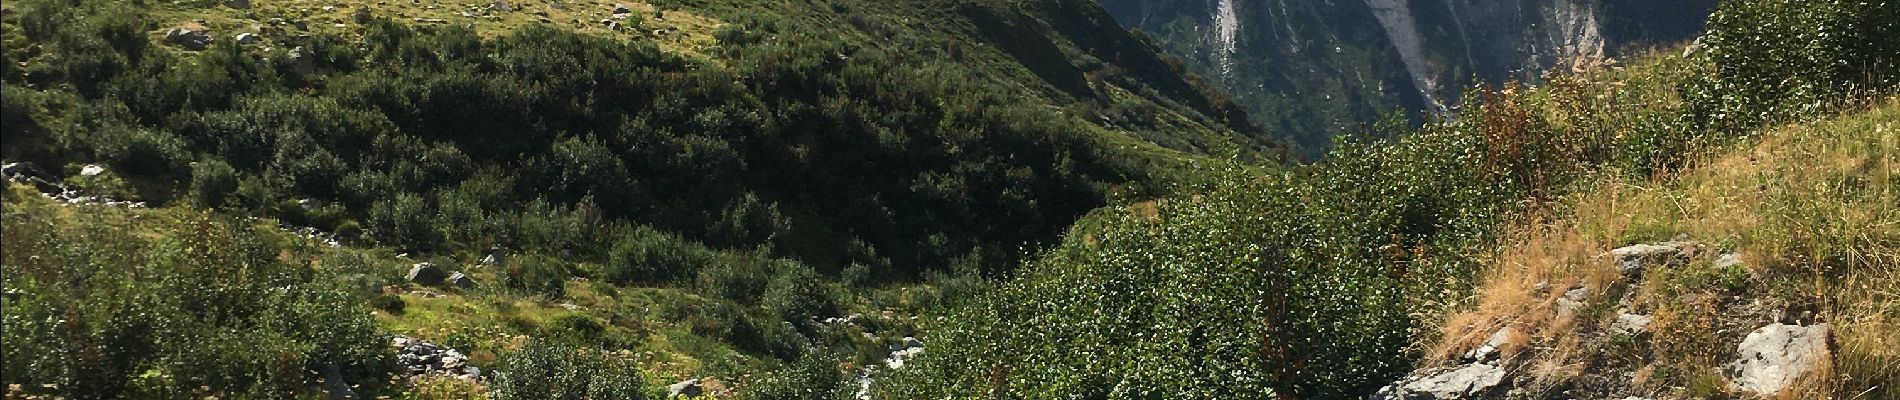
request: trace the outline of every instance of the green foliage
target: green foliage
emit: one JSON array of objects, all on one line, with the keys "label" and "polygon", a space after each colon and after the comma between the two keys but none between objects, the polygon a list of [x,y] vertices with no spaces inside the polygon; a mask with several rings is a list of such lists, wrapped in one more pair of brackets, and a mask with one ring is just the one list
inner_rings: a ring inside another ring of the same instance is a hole
[{"label": "green foliage", "polygon": [[370,299],[369,303],[373,308],[393,314],[402,314],[406,308],[407,304],[401,297],[392,295],[379,295]]},{"label": "green foliage", "polygon": [[770,399],[851,399],[853,385],[849,376],[843,373],[835,360],[829,359],[830,355],[819,353],[810,353],[783,367],[765,374],[756,381],[744,387],[740,398],[761,400]]},{"label": "green foliage", "polygon": [[284,261],[253,227],[198,214],[132,219],[115,211],[61,218],[43,201],[21,202],[6,202],[3,264],[10,295],[4,306],[4,381],[40,393],[77,398],[168,396],[205,392],[253,397],[287,397],[307,390],[306,372],[333,364],[355,381],[379,381],[388,355],[387,340],[360,301],[304,265]]},{"label": "green foliage", "polygon": [[777,265],[763,293],[763,305],[765,310],[780,321],[803,324],[813,320],[839,315],[841,308],[832,292],[831,288],[811,267],[792,261],[788,261]]},{"label": "green foliage", "polygon": [[511,260],[502,275],[502,284],[507,288],[518,291],[526,295],[540,295],[549,300],[560,299],[566,295],[565,285],[569,276],[568,263],[558,258],[540,255],[521,255]]},{"label": "green foliage", "polygon": [[188,198],[191,203],[200,207],[209,208],[219,208],[225,205],[228,198],[239,189],[239,177],[234,169],[224,161],[213,159],[198,161],[192,165],[191,182],[188,191]]},{"label": "green foliage", "polygon": [[1842,0],[1806,1],[1784,0],[1724,1],[1709,19],[1709,31],[1702,39],[1707,59],[1716,67],[1715,73],[1705,77],[1688,93],[1697,116],[1716,129],[1744,129],[1794,118],[1811,118],[1837,107],[1848,95],[1857,92],[1890,92],[1900,85],[1900,8],[1885,2]]},{"label": "green foliage", "polygon": [[636,364],[618,355],[593,349],[546,341],[533,341],[523,348],[505,356],[495,374],[490,388],[492,397],[498,400],[527,399],[572,400],[595,399],[641,399],[652,398],[645,386],[644,376]]}]

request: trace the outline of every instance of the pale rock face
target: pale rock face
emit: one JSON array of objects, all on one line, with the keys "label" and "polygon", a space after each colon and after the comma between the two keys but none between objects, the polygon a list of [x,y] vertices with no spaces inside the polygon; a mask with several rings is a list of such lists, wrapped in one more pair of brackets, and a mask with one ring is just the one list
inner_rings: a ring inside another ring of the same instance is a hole
[{"label": "pale rock face", "polygon": [[1831,358],[1828,338],[1831,334],[1831,327],[1827,324],[1805,326],[1773,324],[1751,332],[1738,347],[1739,359],[1729,364],[1733,389],[1769,396],[1778,394],[1801,377],[1817,369],[1821,363],[1828,362]]},{"label": "pale rock face", "polygon": [[1472,364],[1404,385],[1405,390],[1419,394],[1429,395],[1434,399],[1460,399],[1469,398],[1501,383],[1505,375],[1505,371],[1499,367],[1486,364]]}]

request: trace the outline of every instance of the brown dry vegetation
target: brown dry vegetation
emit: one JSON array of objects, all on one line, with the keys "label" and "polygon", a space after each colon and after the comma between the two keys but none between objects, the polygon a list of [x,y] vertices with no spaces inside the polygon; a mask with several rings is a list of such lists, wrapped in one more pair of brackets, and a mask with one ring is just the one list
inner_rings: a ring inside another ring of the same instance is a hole
[{"label": "brown dry vegetation", "polygon": [[[1426,363],[1441,363],[1486,340],[1493,333],[1508,325],[1528,336],[1503,350],[1507,359],[1531,348],[1525,368],[1534,388],[1555,388],[1585,373],[1584,367],[1610,357],[1634,361],[1627,385],[1668,398],[1726,397],[1743,395],[1729,392],[1720,375],[1721,365],[1734,357],[1735,345],[1747,331],[1773,320],[1832,323],[1835,328],[1834,364],[1779,398],[1795,399],[1876,399],[1900,396],[1892,384],[1900,381],[1900,194],[1895,172],[1900,168],[1900,101],[1888,100],[1832,120],[1771,129],[1672,178],[1634,181],[1602,177],[1593,189],[1564,200],[1554,217],[1523,224],[1487,267],[1474,302],[1443,318],[1438,338],[1426,344]],[[1654,271],[1632,284],[1622,284],[1607,251],[1624,245],[1662,241],[1683,237],[1703,244],[1705,251],[1740,252],[1743,270],[1721,270],[1705,259]],[[1620,309],[1653,315],[1647,346],[1588,345],[1587,337],[1606,331]],[[1574,316],[1559,316],[1555,304],[1572,287],[1589,287],[1592,295]],[[1623,305],[1615,301],[1627,291],[1634,291]]]}]

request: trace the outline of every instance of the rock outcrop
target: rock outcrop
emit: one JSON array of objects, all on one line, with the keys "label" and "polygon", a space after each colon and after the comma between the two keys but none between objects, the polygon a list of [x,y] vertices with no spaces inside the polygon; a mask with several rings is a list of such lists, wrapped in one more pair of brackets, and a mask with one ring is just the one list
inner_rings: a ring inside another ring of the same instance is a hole
[{"label": "rock outcrop", "polygon": [[1732,389],[1771,397],[1780,393],[1803,376],[1816,370],[1831,359],[1830,339],[1832,332],[1829,324],[1803,326],[1780,324],[1771,324],[1749,333],[1737,349],[1739,358],[1729,365]]}]

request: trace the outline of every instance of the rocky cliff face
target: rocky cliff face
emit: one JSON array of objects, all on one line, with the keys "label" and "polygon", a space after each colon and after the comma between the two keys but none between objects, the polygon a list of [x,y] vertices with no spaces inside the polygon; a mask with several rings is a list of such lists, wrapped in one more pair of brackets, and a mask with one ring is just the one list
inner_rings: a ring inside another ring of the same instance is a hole
[{"label": "rocky cliff face", "polygon": [[1541,71],[1596,61],[1650,45],[1686,40],[1698,33],[1715,0],[1336,0],[1314,1],[1264,0],[1096,0],[1125,25],[1147,33],[1196,72],[1226,90],[1272,134],[1303,146],[1309,155],[1327,147],[1330,136],[1374,122],[1395,109],[1405,111],[1412,122],[1456,109],[1462,89],[1475,80],[1497,83],[1512,79],[1535,80]]}]

